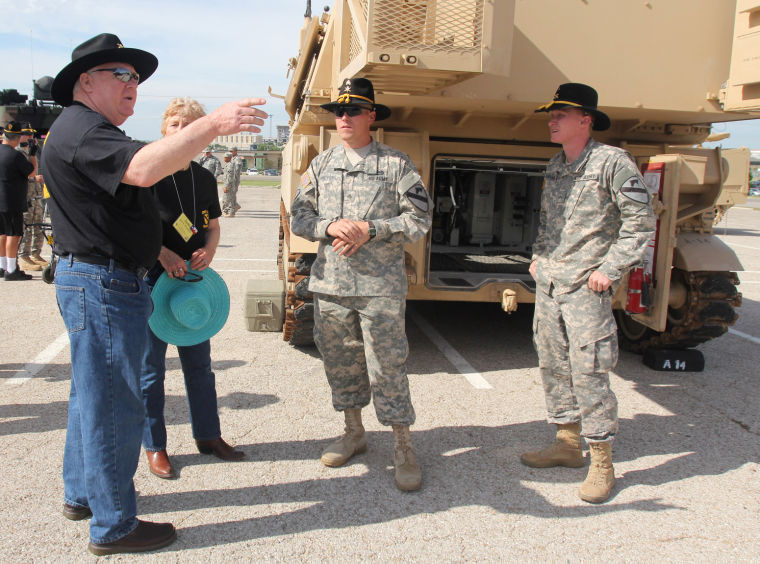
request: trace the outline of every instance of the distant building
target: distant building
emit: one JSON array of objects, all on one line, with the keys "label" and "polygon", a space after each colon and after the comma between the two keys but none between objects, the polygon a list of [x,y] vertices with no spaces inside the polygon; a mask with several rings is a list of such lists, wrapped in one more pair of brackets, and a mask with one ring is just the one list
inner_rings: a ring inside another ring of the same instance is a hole
[{"label": "distant building", "polygon": [[239,134],[220,136],[218,137],[211,143],[223,146],[227,148],[237,147],[239,150],[250,149],[252,145],[255,145],[263,141],[263,136],[250,133],[237,133]]},{"label": "distant building", "polygon": [[277,143],[280,145],[284,145],[287,141],[289,137],[289,126],[277,125]]}]

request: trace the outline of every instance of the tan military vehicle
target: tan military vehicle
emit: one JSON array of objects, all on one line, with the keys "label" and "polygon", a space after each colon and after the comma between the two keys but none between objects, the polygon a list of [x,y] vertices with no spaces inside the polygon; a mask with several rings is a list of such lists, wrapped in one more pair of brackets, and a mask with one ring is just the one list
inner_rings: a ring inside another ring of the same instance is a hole
[{"label": "tan military vehicle", "polygon": [[405,248],[410,300],[492,302],[509,313],[535,300],[535,286],[527,270],[537,229],[544,168],[559,147],[548,142],[547,116],[533,110],[550,99],[559,83],[583,81],[599,91],[601,108],[612,118],[612,127],[595,138],[627,149],[641,166],[658,215],[658,228],[645,264],[631,274],[617,293],[614,306],[624,346],[637,350],[653,347],[690,347],[723,334],[736,319],[741,297],[736,288],[741,265],[733,251],[712,234],[714,214],[746,199],[750,151],[694,148],[709,137],[713,122],[748,119],[760,108],[760,67],[754,63],[760,53],[760,0],[649,0],[609,0],[602,2],[552,0],[337,0],[328,13],[304,19],[298,56],[290,61],[291,80],[284,103],[291,118],[291,135],[283,156],[279,266],[286,292],[284,338],[294,344],[311,343],[313,310],[307,284],[316,245],[289,233],[289,209],[303,173],[314,155],[339,142],[332,116],[318,106],[337,97],[337,89],[345,77],[363,76],[373,81],[378,101],[390,107],[394,114],[373,132],[376,139],[410,154],[435,202],[433,227],[427,239]]}]

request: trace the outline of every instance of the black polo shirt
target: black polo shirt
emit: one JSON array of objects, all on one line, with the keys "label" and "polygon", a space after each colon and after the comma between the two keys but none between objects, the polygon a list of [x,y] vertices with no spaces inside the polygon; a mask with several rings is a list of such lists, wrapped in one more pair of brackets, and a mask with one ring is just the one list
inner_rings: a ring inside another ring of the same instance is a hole
[{"label": "black polo shirt", "polygon": [[[193,252],[205,245],[209,220],[219,218],[221,214],[218,196],[216,179],[210,171],[193,161],[187,170],[181,170],[159,181],[152,190],[158,203],[163,233],[163,245],[183,258],[189,260]],[[183,212],[196,228],[197,232],[186,243],[173,225]],[[195,194],[195,203],[192,199]]]},{"label": "black polo shirt", "polygon": [[27,203],[28,175],[34,170],[34,166],[21,152],[6,144],[0,144],[0,212],[22,212],[27,210]]},{"label": "black polo shirt", "polygon": [[101,255],[127,263],[136,263],[149,268],[155,263],[161,246],[161,228],[156,204],[150,189],[124,184],[121,180],[134,155],[144,144],[132,140],[100,114],[76,102],[64,110],[55,121],[47,136],[41,159],[41,168],[50,197],[50,212],[53,230],[55,252],[59,254]]}]

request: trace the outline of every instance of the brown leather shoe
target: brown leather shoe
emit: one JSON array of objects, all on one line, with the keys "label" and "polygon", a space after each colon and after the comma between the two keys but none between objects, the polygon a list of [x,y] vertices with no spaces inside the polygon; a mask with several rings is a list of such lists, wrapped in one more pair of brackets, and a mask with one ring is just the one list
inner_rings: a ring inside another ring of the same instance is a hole
[{"label": "brown leather shoe", "polygon": [[138,520],[138,525],[136,529],[124,537],[113,542],[98,544],[90,542],[87,550],[96,555],[105,555],[123,553],[131,553],[151,551],[167,546],[176,540],[176,531],[173,525],[169,523],[156,523]]},{"label": "brown leather shoe", "polygon": [[165,479],[172,479],[176,477],[171,463],[165,449],[158,451],[146,451],[146,453],[151,473],[160,478]]},{"label": "brown leather shoe", "polygon": [[201,454],[213,454],[219,458],[226,461],[236,461],[245,457],[245,453],[241,451],[236,450],[228,444],[220,437],[220,438],[214,440],[196,441],[197,448]]},{"label": "brown leather shoe", "polygon": [[76,521],[85,519],[91,517],[92,513],[89,507],[76,506],[64,503],[63,506],[62,513],[64,517],[70,520]]}]

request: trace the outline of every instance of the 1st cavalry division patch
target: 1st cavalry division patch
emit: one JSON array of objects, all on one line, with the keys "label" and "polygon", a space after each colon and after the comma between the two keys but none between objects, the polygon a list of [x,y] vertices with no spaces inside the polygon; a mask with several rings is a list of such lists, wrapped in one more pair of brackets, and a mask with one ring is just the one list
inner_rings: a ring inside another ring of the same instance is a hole
[{"label": "1st cavalry division patch", "polygon": [[624,181],[621,187],[621,193],[630,199],[640,203],[645,204],[649,202],[649,193],[646,187],[637,176],[632,176]]},{"label": "1st cavalry division patch", "polygon": [[427,212],[429,208],[429,202],[425,188],[419,183],[411,187],[405,194],[412,204],[423,212]]}]

